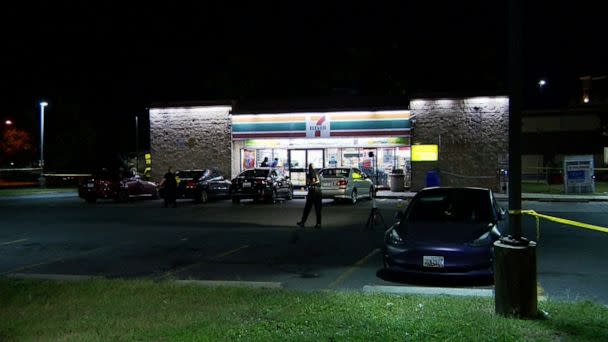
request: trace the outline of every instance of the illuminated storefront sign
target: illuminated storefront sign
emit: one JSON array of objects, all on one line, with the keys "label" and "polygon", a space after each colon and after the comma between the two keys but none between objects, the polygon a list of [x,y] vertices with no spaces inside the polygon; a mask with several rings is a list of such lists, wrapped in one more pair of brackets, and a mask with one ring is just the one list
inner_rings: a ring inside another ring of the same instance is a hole
[{"label": "illuminated storefront sign", "polygon": [[298,113],[232,115],[232,140],[241,140],[259,138],[295,138],[318,139],[340,137],[371,137],[375,136],[390,137],[408,137],[410,130],[410,111],[363,111],[359,112]]},{"label": "illuminated storefront sign", "polygon": [[370,138],[318,138],[313,140],[304,138],[286,139],[249,139],[244,141],[244,146],[248,148],[321,148],[344,147],[385,147],[410,146],[410,137],[380,137],[376,138],[372,137]]},{"label": "illuminated storefront sign", "polygon": [[418,161],[438,161],[438,145],[411,145],[411,159],[413,162]]}]

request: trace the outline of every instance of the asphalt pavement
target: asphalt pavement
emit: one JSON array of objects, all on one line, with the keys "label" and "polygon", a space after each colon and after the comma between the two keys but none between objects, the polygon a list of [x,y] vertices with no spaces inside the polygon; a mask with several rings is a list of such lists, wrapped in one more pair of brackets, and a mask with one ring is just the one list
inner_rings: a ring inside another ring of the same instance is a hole
[{"label": "asphalt pavement", "polygon": [[[324,201],[322,230],[314,230],[314,212],[304,231],[298,231],[295,223],[299,220],[304,203],[301,199],[272,204],[255,203],[247,201],[237,205],[227,201],[196,204],[185,200],[178,202],[178,208],[163,208],[159,200],[118,203],[104,200],[92,205],[74,197],[51,197],[53,198],[0,199],[0,276],[25,274],[95,276],[111,278],[182,279],[228,281],[273,282],[285,288],[307,291],[329,289],[361,290],[365,287],[412,285],[412,280],[383,273],[380,252],[384,229],[380,222],[372,231],[364,227],[371,209],[371,202],[364,200],[354,206]],[[608,234],[543,222],[541,226],[538,253],[539,282],[547,297],[570,300],[591,299],[608,305],[608,273],[604,264],[608,257]],[[573,203],[524,202],[524,207],[548,214],[599,225],[608,223],[608,206],[605,202]],[[386,224],[390,224],[400,201],[392,199],[378,199],[377,204]],[[414,284],[418,286],[434,286],[491,288],[490,284]],[[526,235],[536,240],[535,221],[527,217],[524,221]]]}]

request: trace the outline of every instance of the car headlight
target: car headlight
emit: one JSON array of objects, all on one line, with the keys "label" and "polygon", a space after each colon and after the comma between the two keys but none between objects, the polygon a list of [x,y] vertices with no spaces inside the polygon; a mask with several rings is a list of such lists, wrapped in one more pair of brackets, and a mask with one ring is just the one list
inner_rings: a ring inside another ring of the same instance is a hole
[{"label": "car headlight", "polygon": [[404,244],[404,240],[403,239],[394,228],[392,229],[391,229],[388,235],[388,240],[389,244],[396,245],[400,245]]}]

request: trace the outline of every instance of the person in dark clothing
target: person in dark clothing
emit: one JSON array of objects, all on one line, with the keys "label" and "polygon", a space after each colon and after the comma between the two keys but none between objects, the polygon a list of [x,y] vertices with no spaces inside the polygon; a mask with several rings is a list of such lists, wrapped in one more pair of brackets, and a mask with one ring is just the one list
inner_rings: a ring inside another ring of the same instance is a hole
[{"label": "person in dark clothing", "polygon": [[267,167],[269,166],[268,161],[268,157],[265,157],[261,164],[261,167]]},{"label": "person in dark clothing", "polygon": [[164,194],[164,206],[167,207],[170,203],[174,207],[176,207],[177,188],[177,184],[175,176],[170,167],[167,172],[164,176],[162,183]]},{"label": "person in dark clothing", "polygon": [[322,199],[321,186],[319,176],[314,168],[314,164],[309,164],[308,172],[306,178],[306,184],[308,188],[308,193],[306,197],[306,201],[303,213],[302,218],[297,224],[300,228],[304,228],[307,219],[313,205],[314,205],[315,209],[316,219],[316,223],[315,228],[320,229],[321,227],[321,219]]}]

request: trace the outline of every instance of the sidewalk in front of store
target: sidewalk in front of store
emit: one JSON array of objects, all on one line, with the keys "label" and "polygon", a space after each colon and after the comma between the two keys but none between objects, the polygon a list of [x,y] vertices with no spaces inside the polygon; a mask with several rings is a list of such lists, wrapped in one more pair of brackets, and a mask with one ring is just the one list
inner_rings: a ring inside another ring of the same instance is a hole
[{"label": "sidewalk in front of store", "polygon": [[[575,195],[553,194],[531,193],[522,193],[522,200],[536,201],[559,202],[578,202],[601,201],[608,201],[608,195]],[[389,190],[379,190],[376,194],[376,198],[391,199],[409,199],[415,196],[416,192],[407,191],[401,192],[393,192]],[[307,191],[294,190],[294,197],[301,198],[305,197]],[[499,200],[507,201],[508,195],[504,193],[495,193],[495,197]]]}]

